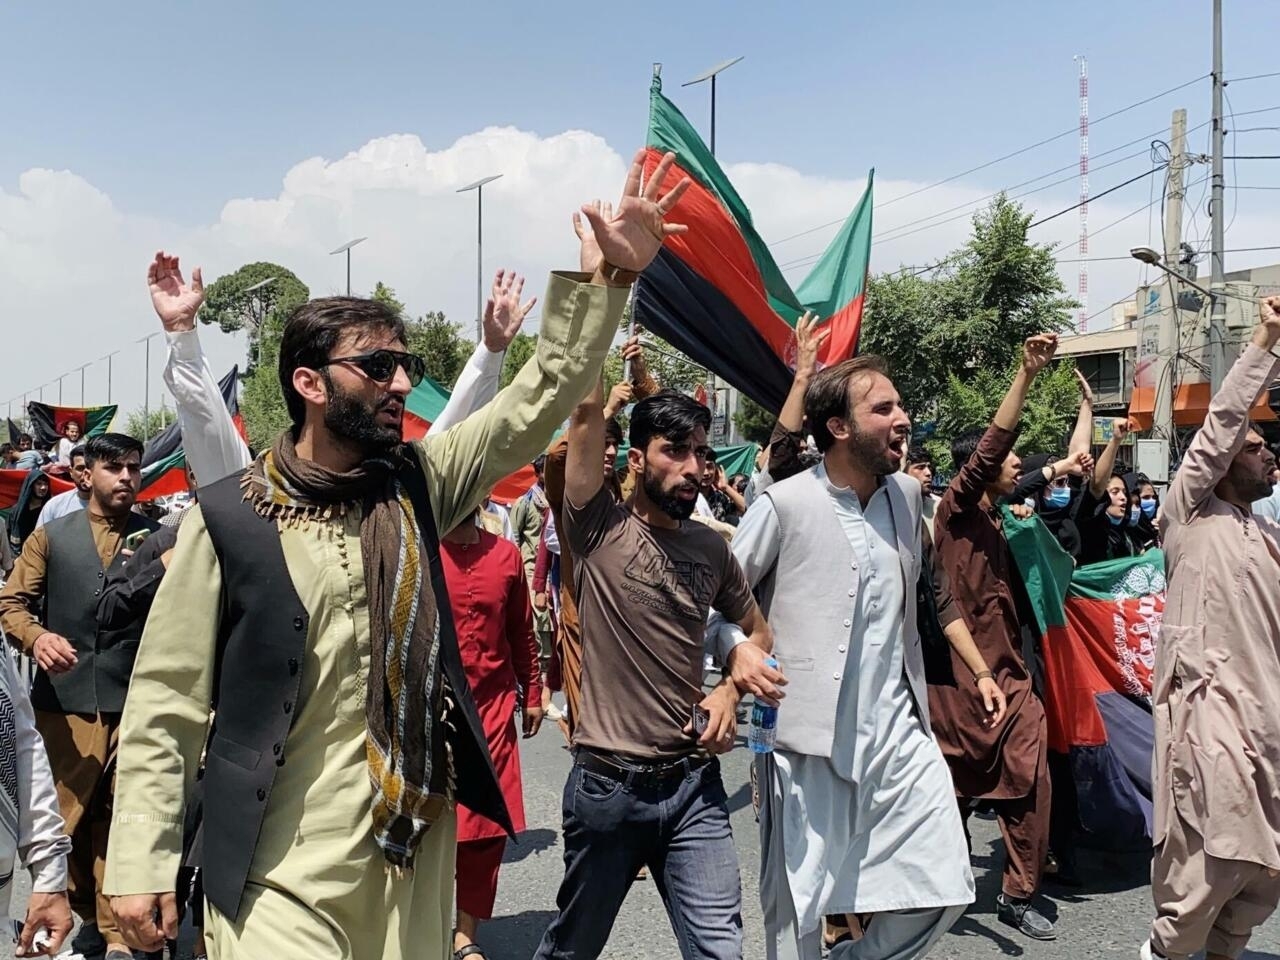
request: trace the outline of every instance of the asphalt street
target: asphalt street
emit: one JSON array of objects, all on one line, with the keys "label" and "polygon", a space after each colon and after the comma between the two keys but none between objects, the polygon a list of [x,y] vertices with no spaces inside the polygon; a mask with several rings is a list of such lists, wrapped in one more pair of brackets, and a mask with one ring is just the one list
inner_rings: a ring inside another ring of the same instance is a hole
[{"label": "asphalt street", "polygon": [[[978,900],[930,955],[947,960],[971,960],[1003,956],[1042,960],[1061,960],[1098,957],[1136,959],[1151,913],[1148,864],[1142,856],[1085,850],[1081,856],[1082,889],[1072,890],[1047,887],[1040,907],[1058,922],[1058,939],[1050,943],[1033,942],[995,920],[994,899],[998,892],[1003,849],[995,821],[975,816],[971,821]],[[478,938],[490,960],[529,960],[554,913],[555,898],[563,867],[559,832],[562,789],[571,761],[557,727],[548,724],[536,739],[521,742],[527,830],[508,850],[501,875],[495,918],[483,925]],[[746,960],[761,960],[765,957],[762,920],[758,899],[758,836],[750,801],[749,772],[750,755],[741,737],[737,747],[722,760],[742,874]],[[616,923],[603,960],[678,960],[678,953],[660,897],[651,881],[635,884]],[[1280,960],[1280,919],[1272,918],[1255,936],[1246,957],[1262,960]],[[13,907],[17,914],[30,886],[20,872]],[[7,942],[0,952],[13,956]]]}]

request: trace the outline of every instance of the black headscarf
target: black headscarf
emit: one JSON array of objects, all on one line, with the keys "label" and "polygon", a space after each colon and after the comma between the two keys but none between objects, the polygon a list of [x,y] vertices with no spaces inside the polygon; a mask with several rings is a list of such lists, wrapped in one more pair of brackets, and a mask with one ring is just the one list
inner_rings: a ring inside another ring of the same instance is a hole
[{"label": "black headscarf", "polygon": [[[29,509],[33,494],[34,485],[41,478],[48,480],[48,476],[38,467],[30,470],[24,479],[14,506],[10,513],[10,538],[15,554],[21,551],[24,542],[36,526],[40,511],[36,509]],[[45,497],[46,504],[50,497]]]}]

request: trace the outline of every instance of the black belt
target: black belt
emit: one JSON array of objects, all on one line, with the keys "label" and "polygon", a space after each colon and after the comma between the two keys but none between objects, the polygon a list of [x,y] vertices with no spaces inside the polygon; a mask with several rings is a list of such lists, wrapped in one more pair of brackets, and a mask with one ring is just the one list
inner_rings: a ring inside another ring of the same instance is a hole
[{"label": "black belt", "polygon": [[585,770],[625,784],[636,786],[662,786],[683,779],[692,772],[710,764],[714,758],[707,756],[691,755],[671,760],[652,763],[632,762],[617,756],[594,751],[580,746],[575,755],[575,762]]}]

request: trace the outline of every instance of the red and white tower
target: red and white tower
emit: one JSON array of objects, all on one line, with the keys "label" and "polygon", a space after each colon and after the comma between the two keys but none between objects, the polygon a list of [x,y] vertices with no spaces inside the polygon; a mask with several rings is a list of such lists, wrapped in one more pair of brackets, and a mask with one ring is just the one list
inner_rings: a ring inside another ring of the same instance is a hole
[{"label": "red and white tower", "polygon": [[1080,154],[1079,164],[1080,182],[1079,230],[1078,251],[1079,263],[1078,286],[1078,298],[1080,305],[1077,322],[1077,333],[1086,333],[1088,313],[1088,206],[1089,194],[1088,175],[1089,161],[1088,78],[1087,59],[1082,55],[1077,55],[1074,59],[1079,63],[1079,120]]}]

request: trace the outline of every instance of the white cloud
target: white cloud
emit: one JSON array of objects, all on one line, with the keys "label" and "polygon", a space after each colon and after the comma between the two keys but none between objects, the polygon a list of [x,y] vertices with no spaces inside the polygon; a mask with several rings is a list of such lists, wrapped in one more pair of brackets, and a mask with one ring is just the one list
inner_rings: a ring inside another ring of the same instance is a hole
[{"label": "white cloud", "polygon": [[[545,138],[512,128],[490,127],[433,152],[414,135],[383,136],[336,160],[306,158],[284,173],[279,194],[269,199],[229,199],[216,222],[190,229],[160,220],[165,211],[120,211],[104,193],[73,172],[32,169],[21,175],[14,191],[0,189],[0,309],[9,348],[0,403],[68,370],[116,349],[113,399],[127,410],[143,404],[143,348],[133,341],[155,329],[143,280],[146,265],[157,248],[179,253],[186,268],[201,264],[208,282],[253,260],[276,261],[294,270],[317,296],[342,291],[346,265],[327,251],[359,235],[370,239],[353,251],[353,290],[367,293],[378,279],[392,285],[414,313],[440,308],[457,322],[475,319],[475,195],[454,192],[478,176],[501,172],[504,177],[485,188],[485,273],[501,265],[525,272],[539,294],[547,270],[577,263],[569,216],[585,199],[616,197],[629,158],[589,131],[569,131]],[[847,214],[864,187],[863,173],[841,180],[808,176],[793,163],[736,163],[728,169],[766,240],[780,239]],[[978,200],[993,189],[978,183],[952,183],[887,205],[920,185],[881,177],[876,183],[876,234],[945,209]],[[967,216],[898,239],[878,241],[873,249],[873,270],[934,261],[965,240]],[[1228,247],[1267,245],[1273,220],[1270,195],[1242,194],[1242,209],[1228,237]],[[1094,263],[1090,311],[1132,292],[1139,268],[1131,261]],[[1145,212],[1093,240],[1094,256],[1120,255],[1148,238]],[[1148,189],[1139,185],[1091,207],[1095,230],[1148,201]],[[201,328],[212,363],[218,374],[243,356],[244,340]],[[780,265],[822,251],[835,226],[776,246]],[[1036,231],[1035,236],[1073,251],[1078,220],[1073,212]],[[95,363],[86,374],[86,401],[106,400],[106,363]],[[1071,204],[1070,189],[1027,198],[1046,213]],[[160,402],[163,349],[152,340],[151,403]],[[63,401],[79,402],[79,376],[64,380]],[[1280,260],[1263,253],[1230,258],[1227,266]],[[1076,264],[1062,265],[1067,289],[1075,291]],[[787,272],[793,284],[804,276],[804,266]],[[57,385],[45,388],[45,400],[57,399]]]}]

